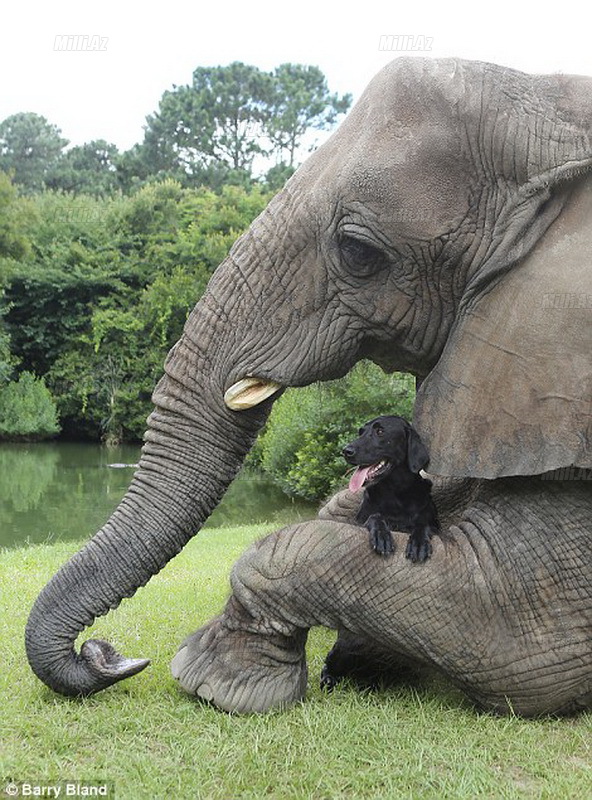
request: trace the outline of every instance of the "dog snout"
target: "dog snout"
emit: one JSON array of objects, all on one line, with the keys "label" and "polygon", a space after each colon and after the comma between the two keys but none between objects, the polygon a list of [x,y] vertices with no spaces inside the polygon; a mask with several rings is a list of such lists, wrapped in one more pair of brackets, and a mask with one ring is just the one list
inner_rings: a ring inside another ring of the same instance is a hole
[{"label": "dog snout", "polygon": [[349,444],[344,447],[342,451],[343,456],[347,461],[351,461],[355,457],[356,451],[353,445]]}]

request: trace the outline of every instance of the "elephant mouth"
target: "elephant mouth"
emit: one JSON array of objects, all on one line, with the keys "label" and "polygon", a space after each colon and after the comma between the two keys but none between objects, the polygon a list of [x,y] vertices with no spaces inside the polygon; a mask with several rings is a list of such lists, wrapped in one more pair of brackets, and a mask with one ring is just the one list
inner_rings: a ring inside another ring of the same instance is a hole
[{"label": "elephant mouth", "polygon": [[368,486],[380,480],[390,471],[392,464],[388,460],[384,459],[379,462],[374,464],[363,466],[358,466],[351,478],[349,484],[349,491],[356,493],[360,488]]},{"label": "elephant mouth", "polygon": [[240,380],[231,386],[224,394],[224,402],[229,409],[236,411],[241,411],[249,409],[261,403],[283,388],[281,384],[271,381],[254,377],[248,377]]}]

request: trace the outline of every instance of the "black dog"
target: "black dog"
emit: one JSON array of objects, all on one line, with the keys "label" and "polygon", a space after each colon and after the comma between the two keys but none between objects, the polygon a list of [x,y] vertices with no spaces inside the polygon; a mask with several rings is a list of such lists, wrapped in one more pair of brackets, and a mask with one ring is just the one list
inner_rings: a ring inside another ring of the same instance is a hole
[{"label": "black dog", "polygon": [[418,472],[428,465],[429,455],[417,432],[405,419],[397,416],[381,416],[365,424],[359,431],[359,438],[346,446],[341,453],[350,464],[359,466],[350,480],[349,489],[354,492],[364,487],[363,501],[355,519],[369,530],[370,545],[379,555],[389,555],[395,551],[391,530],[404,531],[410,533],[405,556],[414,562],[426,561],[431,554],[431,536],[440,530],[435,506],[431,497],[431,481],[421,477]]}]

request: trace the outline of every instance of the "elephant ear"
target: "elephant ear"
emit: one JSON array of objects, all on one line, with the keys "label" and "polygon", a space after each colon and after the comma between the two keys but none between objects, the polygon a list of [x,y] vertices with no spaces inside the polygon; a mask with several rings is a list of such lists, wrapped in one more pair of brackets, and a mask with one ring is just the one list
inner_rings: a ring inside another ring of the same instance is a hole
[{"label": "elephant ear", "polygon": [[407,442],[407,461],[409,468],[413,473],[417,473],[426,468],[429,462],[429,454],[427,449],[417,432],[411,426],[408,431]]},{"label": "elephant ear", "polygon": [[483,288],[464,304],[437,365],[423,382],[417,395],[414,422],[430,453],[430,471],[442,475],[493,478],[510,475],[537,474],[565,466],[592,468],[592,178],[586,178],[570,189],[571,194],[562,211],[527,256]]}]

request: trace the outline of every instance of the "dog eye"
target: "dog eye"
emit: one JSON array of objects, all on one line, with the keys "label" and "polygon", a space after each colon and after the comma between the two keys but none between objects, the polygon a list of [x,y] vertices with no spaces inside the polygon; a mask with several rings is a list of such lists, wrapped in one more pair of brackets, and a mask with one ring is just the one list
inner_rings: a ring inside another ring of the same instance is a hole
[{"label": "dog eye", "polygon": [[374,430],[377,435],[377,436],[381,437],[383,435],[384,431],[382,427],[378,425],[376,425],[375,427],[374,425]]},{"label": "dog eye", "polygon": [[388,260],[386,254],[376,247],[364,240],[355,238],[348,235],[342,235],[339,240],[340,249],[343,261],[351,273],[361,277],[366,277],[375,273],[388,264]]}]

